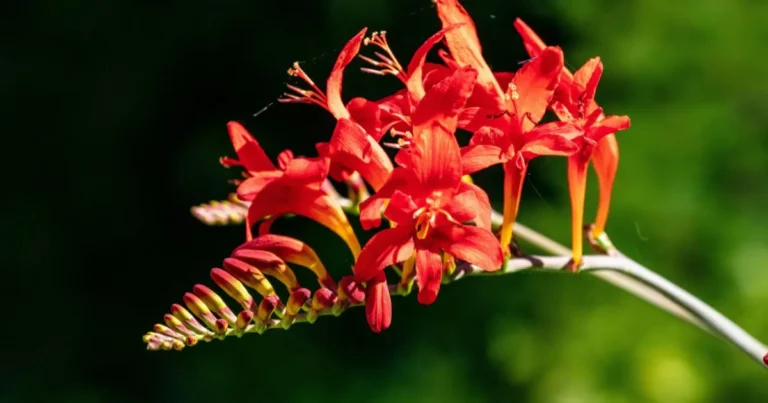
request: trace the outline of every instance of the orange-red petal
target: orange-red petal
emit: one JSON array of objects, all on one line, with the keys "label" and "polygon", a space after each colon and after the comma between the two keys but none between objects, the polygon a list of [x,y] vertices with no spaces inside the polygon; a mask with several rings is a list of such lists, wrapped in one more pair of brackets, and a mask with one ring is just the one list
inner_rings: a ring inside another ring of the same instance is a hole
[{"label": "orange-red petal", "polygon": [[447,253],[456,258],[477,266],[485,271],[494,271],[499,269],[503,263],[503,255],[501,246],[498,240],[490,230],[482,228],[463,225],[445,227],[435,230],[434,236],[436,244]]},{"label": "orange-red petal", "polygon": [[464,24],[458,28],[446,33],[446,43],[456,64],[461,67],[470,66],[478,70],[478,78],[477,83],[487,95],[488,99],[500,107],[503,103],[503,91],[499,86],[490,68],[482,56],[482,48],[476,32],[475,24],[461,4],[456,0],[436,0],[437,12],[444,28],[456,24]]},{"label": "orange-red petal", "polygon": [[[239,163],[243,165],[248,172],[256,172],[268,170],[275,170],[276,168],[259,144],[247,130],[239,123],[234,121],[230,121],[227,126],[230,139],[239,159]],[[228,161],[233,162],[229,158]]]},{"label": "orange-red petal", "polygon": [[542,118],[552,98],[564,64],[564,58],[561,49],[557,47],[548,47],[537,57],[523,66],[516,74],[512,81],[519,98],[510,100],[514,106],[512,110],[525,131],[531,130]]},{"label": "orange-red petal", "polygon": [[350,118],[350,113],[346,108],[342,100],[342,82],[344,69],[357,55],[366,32],[368,28],[363,28],[359,33],[349,40],[341,51],[329,76],[326,89],[328,102],[328,108],[335,118],[339,119],[346,118]]},{"label": "orange-red petal", "polygon": [[386,229],[373,236],[364,247],[361,252],[354,267],[354,271],[356,278],[363,282],[368,281],[384,271],[387,266],[402,262],[409,258],[413,254],[414,248],[414,243],[412,235],[413,228],[401,227]]},{"label": "orange-red petal", "polygon": [[436,33],[426,40],[417,50],[414,54],[408,66],[407,71],[408,77],[406,85],[412,99],[417,102],[421,100],[425,95],[424,78],[423,71],[427,55],[434,45],[440,42],[444,37],[446,33],[461,26],[461,24],[454,24],[446,27]]}]

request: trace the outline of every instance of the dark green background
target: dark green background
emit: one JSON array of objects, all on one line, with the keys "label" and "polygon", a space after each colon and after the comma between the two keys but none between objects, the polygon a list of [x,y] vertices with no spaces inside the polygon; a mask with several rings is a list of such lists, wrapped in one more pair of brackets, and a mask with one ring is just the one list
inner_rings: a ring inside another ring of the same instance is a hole
[{"label": "dark green background", "polygon": [[[244,122],[273,156],[285,147],[309,155],[314,142],[328,138],[334,120],[316,106],[275,105],[256,118],[250,117],[283,91],[287,66],[299,59],[318,82],[323,82],[339,47],[363,26],[386,30],[402,62],[440,25],[428,0],[228,1],[6,1],[0,4],[0,76],[4,162],[3,323],[0,401],[60,402],[383,401],[678,402],[768,402],[767,373],[730,346],[589,276],[530,274],[467,280],[444,288],[434,306],[419,306],[414,297],[395,299],[393,328],[378,336],[369,331],[362,310],[281,331],[201,345],[181,352],[146,352],[140,338],[196,282],[210,283],[207,273],[243,239],[243,228],[207,228],[189,216],[189,205],[225,196],[237,171],[220,168],[217,157],[232,154],[224,126],[229,119]],[[523,2],[467,0],[465,4],[475,18],[488,61],[497,70],[511,70],[526,57],[511,22],[522,17],[550,43],[562,45],[572,68],[600,54],[606,66],[598,97],[608,113],[630,114],[633,128],[619,135],[622,155],[609,231],[620,249],[705,299],[762,340],[768,340],[768,230],[765,207],[768,201],[768,79],[765,75],[768,3],[756,1],[566,0]],[[519,219],[565,243],[569,242],[569,215],[564,159],[534,161]],[[306,239],[320,254],[337,277],[348,273],[351,259],[340,240],[302,219],[280,221],[277,230]],[[352,67],[345,79],[345,98],[360,95],[376,98],[400,87],[395,79],[366,76]],[[498,169],[477,176],[499,208],[501,183]],[[587,219],[592,217],[596,186],[591,186]]]}]

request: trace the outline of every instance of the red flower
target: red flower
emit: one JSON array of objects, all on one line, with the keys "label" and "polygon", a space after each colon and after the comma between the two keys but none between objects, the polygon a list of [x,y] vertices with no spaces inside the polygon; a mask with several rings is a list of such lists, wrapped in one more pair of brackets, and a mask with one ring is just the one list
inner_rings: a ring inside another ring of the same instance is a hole
[{"label": "red flower", "polygon": [[513,226],[517,213],[528,161],[536,156],[545,155],[570,155],[577,151],[577,145],[569,140],[579,134],[578,128],[571,123],[555,122],[537,125],[544,114],[557,85],[560,71],[563,65],[563,54],[559,48],[553,47],[544,50],[538,58],[524,65],[516,74],[509,85],[507,93],[507,115],[491,120],[492,126],[485,126],[476,131],[467,147],[462,150],[463,174],[470,174],[498,163],[503,164],[505,173],[504,194],[504,218],[501,234],[501,244],[506,247],[511,242]]},{"label": "red flower", "polygon": [[345,106],[341,97],[343,74],[345,69],[358,53],[366,32],[364,28],[348,42],[341,51],[327,81],[327,97],[296,62],[288,73],[305,81],[313,89],[308,91],[292,86],[288,87],[299,95],[287,94],[280,101],[287,102],[314,103],[327,109],[338,121],[330,142],[318,144],[317,149],[320,154],[331,159],[330,173],[333,178],[342,181],[348,181],[353,172],[357,172],[376,190],[384,184],[393,168],[391,161],[379,144],[378,141],[388,128],[382,127],[381,112],[377,104],[362,98],[355,98]]},{"label": "red flower", "polygon": [[259,144],[247,131],[243,126],[236,122],[229,122],[228,127],[231,140],[239,159],[222,158],[222,163],[228,166],[239,165],[245,168],[246,179],[239,183],[237,194],[241,200],[251,202],[246,219],[247,240],[252,239],[251,226],[259,220],[270,216],[275,217],[286,214],[295,214],[305,216],[327,227],[344,239],[356,257],[361,247],[344,213],[335,198],[321,189],[327,175],[329,161],[325,158],[294,158],[290,150],[283,151],[278,157],[278,167],[271,162]]},{"label": "red flower", "polygon": [[[612,189],[618,164],[618,146],[615,136],[615,132],[629,128],[630,122],[628,116],[612,116],[606,117],[594,98],[603,67],[599,58],[592,58],[574,74],[563,66],[560,77],[561,81],[551,106],[561,121],[574,123],[582,129],[583,135],[573,140],[580,146],[580,151],[569,159],[568,175],[572,210],[572,231],[574,262],[575,268],[580,262],[582,251],[582,234],[584,197],[586,185],[586,167],[591,158],[599,179],[600,199],[593,235],[598,236],[603,233],[607,221]],[[526,50],[533,57],[538,57],[546,46],[531,28],[518,18],[514,24],[523,39]]]},{"label": "red flower", "polygon": [[[386,314],[389,299],[381,284],[383,271],[386,266],[414,259],[419,301],[425,304],[432,303],[437,296],[443,271],[443,253],[471,263],[489,271],[499,269],[503,258],[498,241],[488,229],[462,224],[477,219],[477,206],[488,200],[480,201],[475,191],[466,189],[462,184],[461,157],[459,147],[454,136],[458,112],[470,95],[477,76],[475,69],[463,68],[433,87],[424,97],[413,116],[414,134],[411,142],[399,159],[407,162],[405,167],[397,168],[388,182],[373,198],[391,197],[384,214],[395,226],[377,233],[364,247],[354,268],[356,277],[361,281],[373,281],[377,297],[371,298],[368,319],[373,330],[385,329],[392,314]],[[363,209],[377,208],[381,205],[373,201],[367,202]],[[490,206],[481,210],[490,213]]]}]

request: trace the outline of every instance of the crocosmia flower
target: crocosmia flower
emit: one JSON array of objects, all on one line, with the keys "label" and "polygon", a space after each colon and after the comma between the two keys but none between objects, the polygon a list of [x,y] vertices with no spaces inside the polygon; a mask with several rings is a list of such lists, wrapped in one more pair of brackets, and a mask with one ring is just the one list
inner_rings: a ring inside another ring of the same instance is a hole
[{"label": "crocosmia flower", "polygon": [[[397,168],[390,179],[398,186],[384,186],[381,193],[392,193],[384,214],[395,226],[377,233],[365,246],[355,266],[355,276],[362,282],[377,278],[387,266],[414,259],[416,282],[419,288],[418,298],[421,303],[431,304],[437,296],[444,268],[444,254],[463,260],[489,271],[499,269],[502,263],[502,255],[499,243],[488,229],[464,224],[477,218],[478,211],[475,207],[480,203],[474,190],[463,190],[460,149],[454,136],[459,109],[470,95],[477,76],[475,69],[464,68],[437,84],[425,95],[413,117],[414,134],[410,143],[401,153],[407,153],[401,158],[407,161],[407,167]],[[388,316],[379,312],[377,307],[371,307],[374,314],[367,317],[374,330],[384,328],[381,322]],[[378,298],[371,303],[382,303]],[[365,207],[376,206],[374,202]]]}]

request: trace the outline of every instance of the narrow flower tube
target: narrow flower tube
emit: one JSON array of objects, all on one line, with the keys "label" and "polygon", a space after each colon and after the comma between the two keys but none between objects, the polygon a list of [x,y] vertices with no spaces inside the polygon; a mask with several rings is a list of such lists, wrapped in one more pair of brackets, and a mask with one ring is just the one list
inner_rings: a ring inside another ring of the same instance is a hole
[{"label": "narrow flower tube", "polygon": [[587,176],[586,172],[589,159],[581,158],[578,154],[568,158],[568,175],[569,189],[571,201],[572,227],[572,246],[573,260],[571,269],[574,271],[580,266],[583,253],[583,216],[586,184]]},{"label": "narrow flower tube", "polygon": [[526,165],[521,168],[517,166],[514,162],[508,162],[504,164],[504,191],[503,220],[500,239],[501,246],[508,252],[513,236],[513,228],[518,213],[524,181],[527,169]]}]

